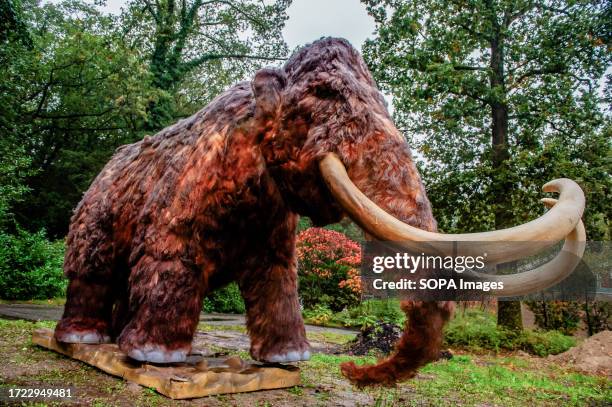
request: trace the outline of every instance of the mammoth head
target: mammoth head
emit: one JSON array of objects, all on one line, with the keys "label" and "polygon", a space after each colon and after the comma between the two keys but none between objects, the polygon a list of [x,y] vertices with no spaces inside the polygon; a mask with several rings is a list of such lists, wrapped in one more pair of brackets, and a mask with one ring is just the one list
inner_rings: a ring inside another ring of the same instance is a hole
[{"label": "mammoth head", "polygon": [[[440,253],[440,247],[431,248],[430,242],[483,242],[478,251],[487,250],[489,261],[500,263],[530,256],[565,239],[565,245],[557,257],[547,264],[529,272],[506,276],[476,275],[483,280],[504,282],[504,288],[495,294],[502,296],[519,295],[541,290],[562,280],[574,269],[584,251],[585,232],[581,220],[585,202],[583,192],[576,183],[568,179],[553,180],[544,186],[545,192],[559,192],[559,201],[546,199],[545,204],[551,208],[545,215],[526,224],[498,231],[457,235],[437,233],[430,205],[406,141],[393,123],[383,98],[359,53],[344,39],[325,38],[303,48],[293,55],[282,69],[265,69],[258,72],[252,83],[256,104],[255,116],[261,129],[261,149],[269,169],[295,212],[311,217],[316,224],[332,223],[346,213],[371,236],[384,241],[403,242],[413,250],[420,241],[419,251]],[[534,242],[528,245],[503,245],[502,242]],[[464,255],[472,255],[473,245],[466,245]]]}]

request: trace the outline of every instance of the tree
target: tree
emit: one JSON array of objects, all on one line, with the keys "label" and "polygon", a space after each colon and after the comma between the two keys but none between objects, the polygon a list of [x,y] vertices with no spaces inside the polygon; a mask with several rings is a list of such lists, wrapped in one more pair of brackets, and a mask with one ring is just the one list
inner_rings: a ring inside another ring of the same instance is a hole
[{"label": "tree", "polygon": [[123,46],[113,31],[113,18],[103,15],[93,6],[76,1],[59,4],[48,3],[41,7],[35,0],[23,3],[23,20],[30,42],[10,40],[0,44],[0,64],[4,73],[0,82],[0,133],[11,140],[12,155],[22,150],[29,163],[29,171],[22,179],[28,190],[19,202],[13,204],[16,220],[33,232],[45,227],[54,238],[65,234],[72,210],[91,181],[118,145],[139,139],[139,122],[144,122],[148,100],[155,98],[155,91],[147,87],[147,71],[140,63],[137,55]]},{"label": "tree", "polygon": [[[604,2],[564,0],[430,0],[426,1],[362,0],[377,23],[376,38],[364,44],[364,54],[379,84],[394,96],[395,118],[422,156],[420,164],[440,228],[446,231],[469,231],[504,228],[539,215],[542,211],[537,202],[540,186],[550,179],[565,176],[577,179],[585,191],[589,205],[584,216],[591,239],[610,237],[609,200],[611,183],[605,157],[610,155],[610,119],[603,113],[604,100],[599,91],[602,77],[610,61],[610,6]],[[498,323],[512,329],[521,329],[520,304],[516,302],[499,302]]]},{"label": "tree", "polygon": [[[19,201],[28,190],[24,183],[24,178],[29,174],[30,160],[24,148],[18,144],[15,136],[12,131],[11,123],[16,117],[15,109],[5,100],[7,96],[5,92],[0,92],[0,129],[6,129],[0,138],[0,233],[11,226],[12,215],[10,210],[14,203]],[[0,68],[4,73],[11,62],[23,50],[28,50],[31,45],[31,38],[25,24],[21,3],[17,0],[7,0],[0,3]],[[0,91],[5,90],[0,85]]]},{"label": "tree", "polygon": [[140,50],[142,57],[148,64],[153,87],[161,91],[163,97],[152,102],[148,107],[149,119],[145,127],[149,130],[157,130],[200,107],[230,84],[244,79],[263,64],[282,60],[286,57],[287,49],[281,31],[287,18],[286,10],[291,0],[279,0],[269,4],[254,0],[132,0],[122,17],[122,25],[126,27],[124,37],[133,49]]},{"label": "tree", "polygon": [[254,70],[278,56],[285,57],[287,50],[280,34],[288,1],[266,4],[257,1],[163,0],[156,2],[137,0],[131,1],[119,18],[98,11],[96,3],[80,0],[41,4],[39,0],[10,0],[13,6],[0,8],[0,12],[12,16],[0,29],[8,33],[18,32],[14,27],[22,27],[28,42],[13,40],[0,42],[0,62],[4,70],[0,85],[0,132],[14,137],[14,143],[27,151],[31,172],[23,179],[28,191],[12,211],[21,225],[32,232],[44,227],[53,238],[66,234],[71,212],[90,183],[118,146],[139,140],[144,134],[156,131],[180,117],[189,116],[204,106],[217,94],[230,85],[249,76]]},{"label": "tree", "polygon": [[24,45],[30,45],[31,40],[25,24],[20,0],[3,0],[0,4],[0,43],[6,43],[10,41],[17,41]]}]

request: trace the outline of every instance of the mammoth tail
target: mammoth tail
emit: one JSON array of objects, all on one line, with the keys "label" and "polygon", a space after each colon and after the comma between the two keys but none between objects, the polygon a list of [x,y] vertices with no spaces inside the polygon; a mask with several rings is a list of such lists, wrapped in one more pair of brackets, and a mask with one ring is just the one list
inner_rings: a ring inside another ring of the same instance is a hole
[{"label": "mammoth tail", "polygon": [[454,306],[454,302],[418,302],[402,301],[401,306],[407,317],[404,331],[396,346],[395,353],[388,358],[375,365],[361,366],[356,366],[354,362],[348,362],[341,364],[341,371],[352,383],[360,387],[371,385],[382,385],[391,386],[400,381],[414,377],[419,368],[438,358],[443,335],[443,329],[446,322],[450,319]]}]

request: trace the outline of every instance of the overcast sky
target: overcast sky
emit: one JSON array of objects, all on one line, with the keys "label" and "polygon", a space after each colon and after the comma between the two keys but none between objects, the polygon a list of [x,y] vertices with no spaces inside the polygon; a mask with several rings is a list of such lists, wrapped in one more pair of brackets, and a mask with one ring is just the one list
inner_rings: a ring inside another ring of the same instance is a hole
[{"label": "overcast sky", "polygon": [[[357,0],[294,0],[288,11],[289,19],[283,32],[286,42],[291,50],[298,46],[303,45],[324,36],[334,36],[347,38],[359,51],[366,38],[372,35],[374,28],[374,21],[367,13],[364,6]],[[104,10],[113,13],[118,13],[127,0],[107,0],[107,4]]]}]

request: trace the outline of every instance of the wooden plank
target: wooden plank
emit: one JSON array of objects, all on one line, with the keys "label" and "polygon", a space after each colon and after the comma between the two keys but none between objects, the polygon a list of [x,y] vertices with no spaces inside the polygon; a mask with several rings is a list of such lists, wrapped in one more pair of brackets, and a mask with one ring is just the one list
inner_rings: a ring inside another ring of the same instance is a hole
[{"label": "wooden plank", "polygon": [[301,384],[299,368],[289,365],[265,365],[244,361],[237,357],[226,359],[206,358],[200,355],[190,355],[185,363],[169,365],[156,365],[134,361],[121,352],[116,344],[67,344],[55,342],[52,329],[39,329],[34,331],[32,339],[33,343],[94,366],[105,372],[156,390],[160,393],[172,399],[186,399],[218,394],[237,393],[291,387]]}]

